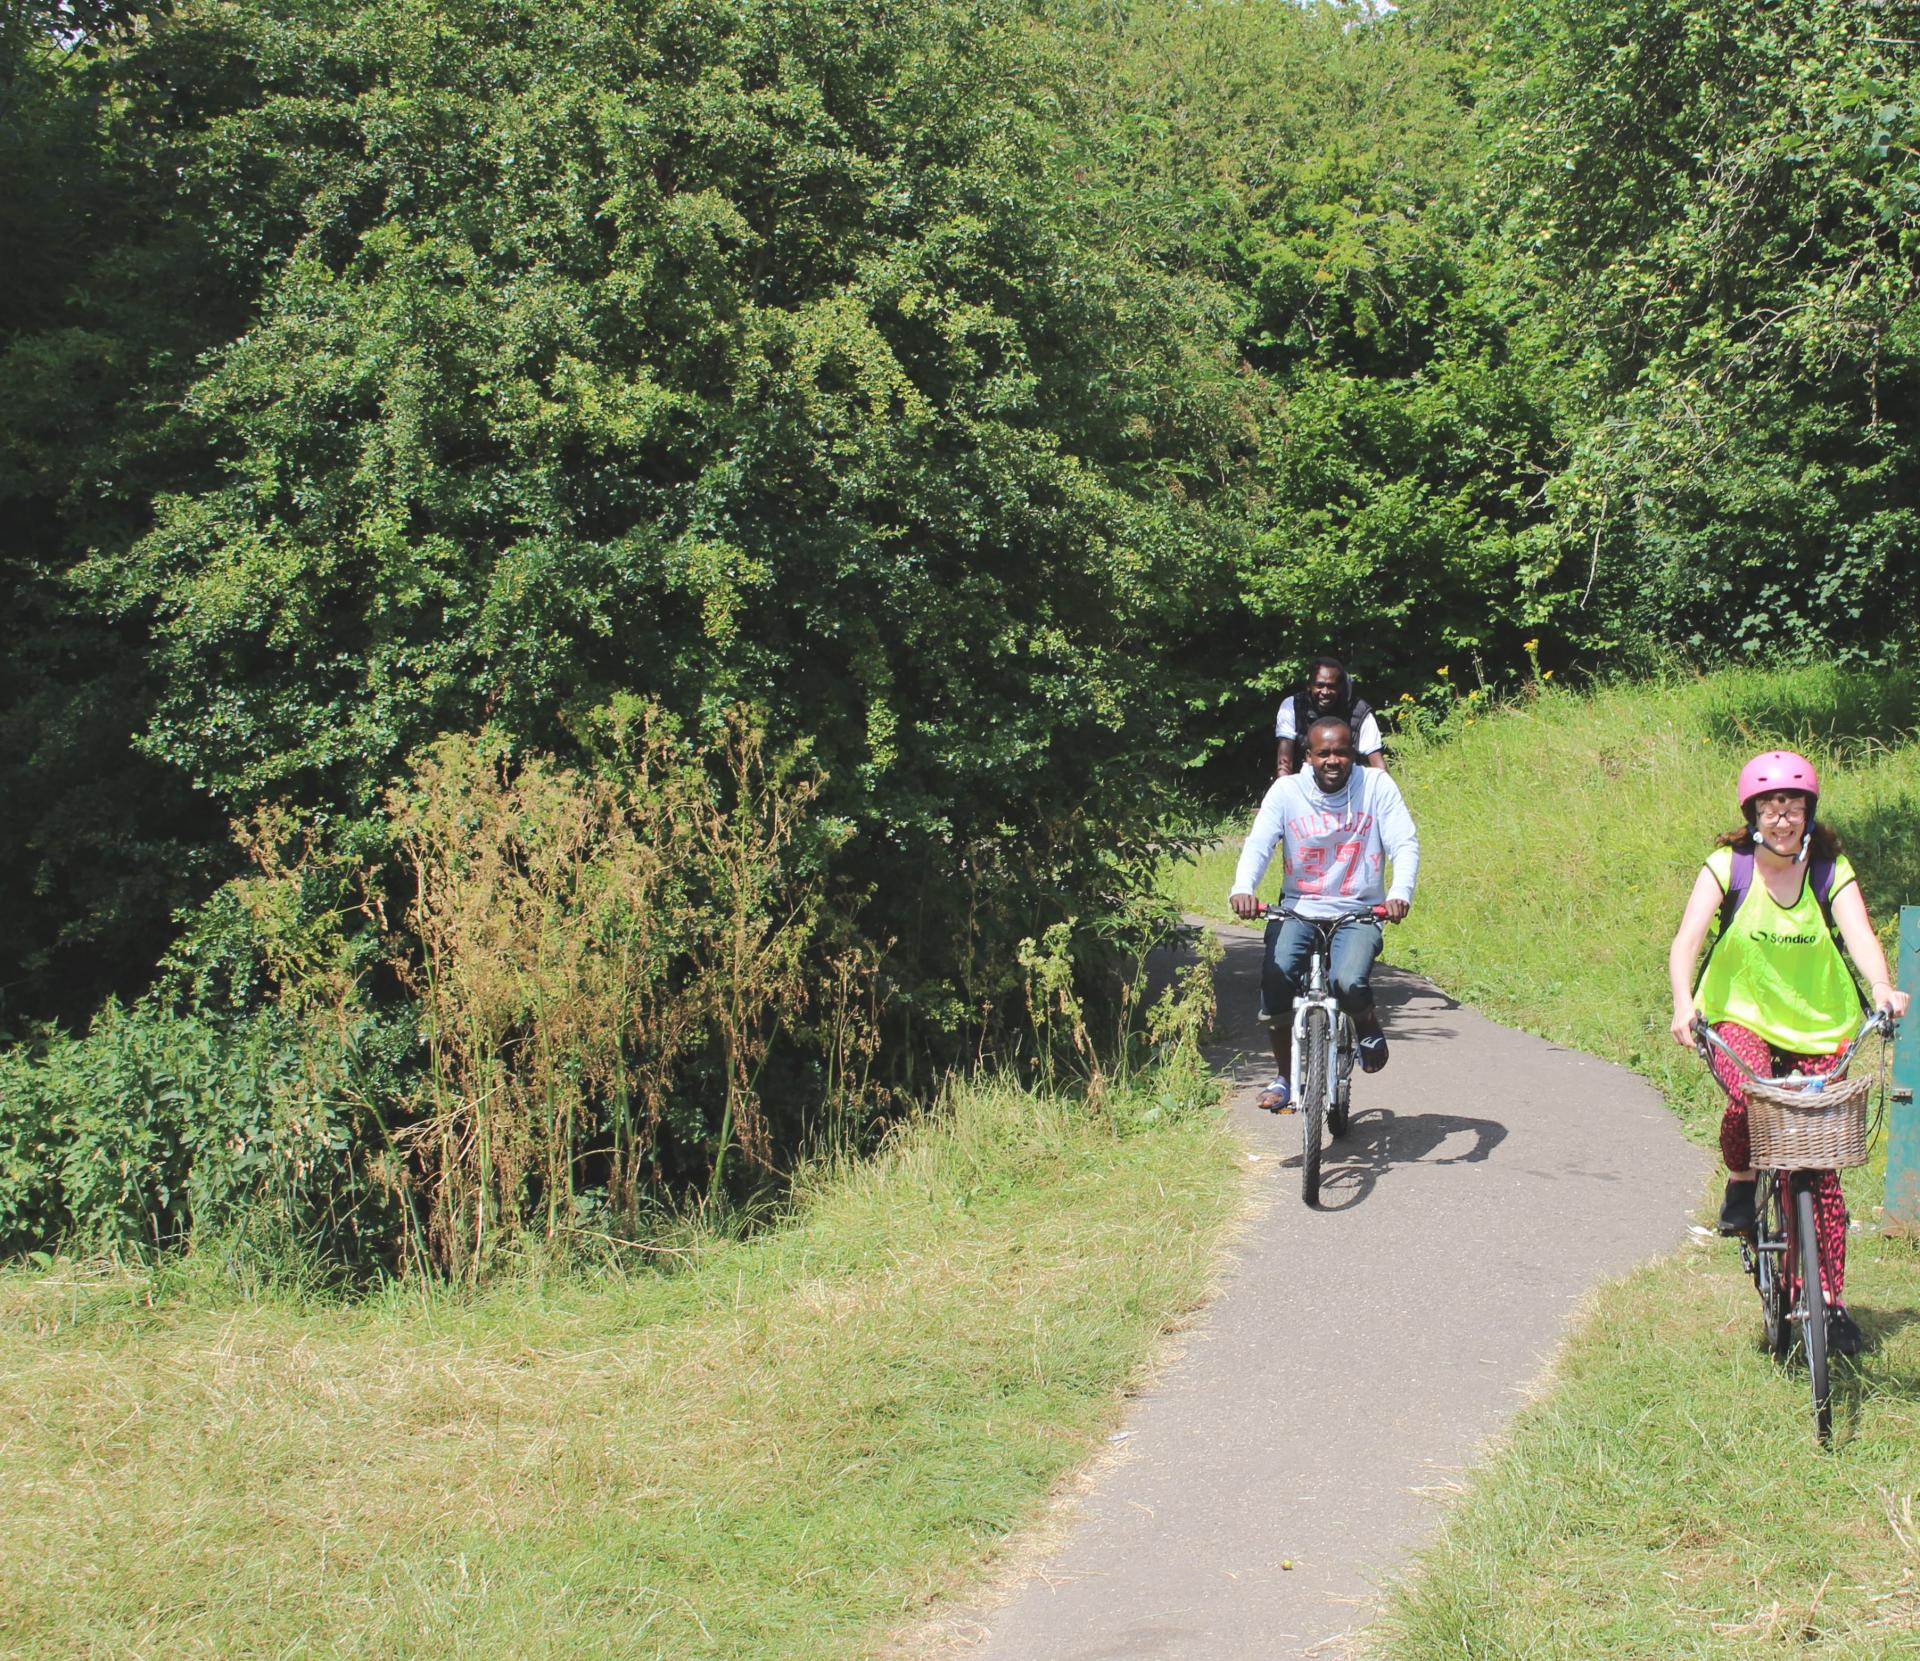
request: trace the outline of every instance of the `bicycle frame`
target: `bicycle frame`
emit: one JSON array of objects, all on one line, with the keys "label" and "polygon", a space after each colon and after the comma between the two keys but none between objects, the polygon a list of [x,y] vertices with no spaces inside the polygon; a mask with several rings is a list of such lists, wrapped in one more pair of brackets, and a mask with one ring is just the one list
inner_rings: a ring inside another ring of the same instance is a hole
[{"label": "bicycle frame", "polygon": [[[1329,970],[1332,936],[1347,919],[1330,920],[1330,924],[1312,919],[1300,919],[1314,924],[1315,938],[1310,952],[1305,984],[1295,1000],[1291,1032],[1293,1078],[1302,1078],[1303,1052],[1309,1010],[1324,1010],[1327,1018],[1326,1030],[1334,1035],[1336,1056],[1347,1062],[1349,1072],[1355,1033],[1351,1019],[1340,1007],[1331,990]],[[1329,1066],[1328,1077],[1333,1077],[1334,1069]]]},{"label": "bicycle frame", "polygon": [[1267,917],[1306,923],[1313,931],[1304,983],[1295,998],[1290,1035],[1291,1073],[1295,1091],[1295,1109],[1302,1119],[1302,1196],[1308,1205],[1318,1204],[1323,1124],[1337,1138],[1347,1130],[1351,1076],[1356,1055],[1356,1032],[1351,1018],[1341,1009],[1330,985],[1330,959],[1334,935],[1349,922],[1377,920],[1382,911],[1328,919],[1310,918],[1269,906]]}]

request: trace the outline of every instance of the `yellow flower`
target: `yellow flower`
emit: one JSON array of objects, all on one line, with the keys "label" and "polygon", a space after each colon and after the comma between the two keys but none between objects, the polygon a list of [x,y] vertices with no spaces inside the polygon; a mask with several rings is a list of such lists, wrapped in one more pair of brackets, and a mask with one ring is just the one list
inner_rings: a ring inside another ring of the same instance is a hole
[{"label": "yellow flower", "polygon": [[1413,702],[1413,694],[1403,692],[1400,696],[1400,701],[1403,703]]},{"label": "yellow flower", "polygon": [[1552,680],[1554,671],[1550,670],[1544,671],[1542,678],[1544,680]]},{"label": "yellow flower", "polygon": [[1537,651],[1539,644],[1538,638],[1534,638],[1523,643],[1523,649],[1529,653],[1533,653]]},{"label": "yellow flower", "polygon": [[1444,678],[1448,676],[1450,671],[1447,666],[1443,665],[1438,668],[1436,672],[1439,677]]},{"label": "yellow flower", "polygon": [[1468,717],[1465,724],[1470,725],[1475,724],[1476,717]]}]

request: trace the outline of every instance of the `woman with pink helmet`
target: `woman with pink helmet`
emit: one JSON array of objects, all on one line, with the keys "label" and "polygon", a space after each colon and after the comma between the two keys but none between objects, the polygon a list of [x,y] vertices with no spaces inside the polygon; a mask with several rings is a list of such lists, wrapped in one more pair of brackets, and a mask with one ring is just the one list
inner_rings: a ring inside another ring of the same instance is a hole
[{"label": "woman with pink helmet", "polygon": [[[1856,876],[1833,828],[1816,817],[1820,783],[1812,763],[1797,753],[1775,750],[1754,756],[1739,773],[1738,796],[1744,823],[1720,838],[1697,877],[1669,952],[1673,1036],[1682,1046],[1693,1047],[1692,1023],[1698,1012],[1756,1076],[1826,1073],[1859,1026],[1860,995],[1832,934],[1836,928],[1852,961],[1868,979],[1873,1006],[1901,1015],[1909,997],[1891,984],[1886,958],[1873,931]],[[1713,1069],[1729,1096],[1719,1137],[1730,1176],[1719,1222],[1723,1233],[1745,1233],[1754,1227],[1754,1182],[1741,1077],[1732,1062],[1715,1052]],[[1817,1225],[1829,1279],[1829,1342],[1839,1353],[1858,1353],[1861,1333],[1842,1303],[1847,1217],[1837,1173],[1823,1172],[1816,1193]],[[1733,901],[1696,983],[1693,969],[1712,921]]]}]

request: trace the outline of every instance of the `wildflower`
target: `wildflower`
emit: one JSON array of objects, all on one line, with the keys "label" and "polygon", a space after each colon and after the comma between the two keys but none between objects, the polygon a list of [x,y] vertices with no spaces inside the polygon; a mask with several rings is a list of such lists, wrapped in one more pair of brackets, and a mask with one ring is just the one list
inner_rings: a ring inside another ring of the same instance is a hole
[{"label": "wildflower", "polygon": [[1537,651],[1539,644],[1537,637],[1523,643],[1523,650],[1531,654]]},{"label": "wildflower", "polygon": [[1544,671],[1542,678],[1544,680],[1552,680],[1554,672],[1551,669]]},{"label": "wildflower", "polygon": [[1400,702],[1405,703],[1409,703],[1413,701],[1413,694],[1404,692],[1400,696]]},{"label": "wildflower", "polygon": [[1447,665],[1442,665],[1437,669],[1436,674],[1441,678],[1449,677],[1450,671]]}]

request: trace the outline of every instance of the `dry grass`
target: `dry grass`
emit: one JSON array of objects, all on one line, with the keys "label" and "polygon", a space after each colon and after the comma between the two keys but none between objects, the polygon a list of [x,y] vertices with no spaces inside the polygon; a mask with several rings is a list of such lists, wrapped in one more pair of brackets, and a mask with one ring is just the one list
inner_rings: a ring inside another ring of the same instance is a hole
[{"label": "dry grass", "polygon": [[525,1281],[467,1299],[308,1309],[160,1296],[149,1309],[140,1281],[62,1272],[0,1281],[0,1653],[12,1656],[835,1656],[865,1653],[936,1592],[950,1592],[1088,1451],[1165,1327],[1201,1297],[1235,1192],[1231,1149],[1211,1115],[1169,1117],[1134,1132],[1006,1089],[976,1094],[945,1129],[924,1128],[877,1165],[821,1184],[791,1225],[755,1242],[713,1244],[682,1272],[582,1283]]}]

